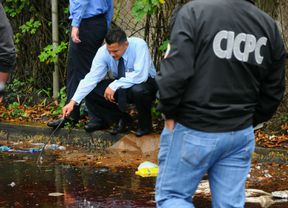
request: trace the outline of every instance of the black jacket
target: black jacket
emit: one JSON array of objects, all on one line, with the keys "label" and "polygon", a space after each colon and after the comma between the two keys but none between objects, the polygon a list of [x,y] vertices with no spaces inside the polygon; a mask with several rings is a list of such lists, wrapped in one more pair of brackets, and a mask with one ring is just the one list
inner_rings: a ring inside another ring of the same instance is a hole
[{"label": "black jacket", "polygon": [[277,26],[273,19],[254,5],[250,0],[193,0],[183,6],[177,15],[176,21],[171,33],[170,40],[171,47],[166,58],[161,63],[160,73],[156,78],[159,89],[159,97],[160,103],[157,108],[168,117],[190,128],[212,132],[219,132],[243,129],[250,125],[269,120],[277,108],[283,96],[285,85],[284,75],[285,69],[284,64],[286,55],[283,42]]}]

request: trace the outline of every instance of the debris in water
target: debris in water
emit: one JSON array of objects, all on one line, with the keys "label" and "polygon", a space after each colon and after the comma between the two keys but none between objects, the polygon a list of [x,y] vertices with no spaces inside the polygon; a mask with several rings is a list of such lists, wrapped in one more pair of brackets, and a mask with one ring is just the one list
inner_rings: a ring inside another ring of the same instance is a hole
[{"label": "debris in water", "polygon": [[46,144],[42,143],[30,143],[34,146],[42,146],[42,147]]},{"label": "debris in water", "polygon": [[272,192],[272,196],[276,198],[284,198],[288,199],[288,190],[284,190],[286,191],[276,191]]},{"label": "debris in water", "polygon": [[272,176],[268,173],[266,173],[263,175],[267,178],[272,178]]},{"label": "debris in water", "polygon": [[65,146],[61,146],[57,144],[47,144],[45,147],[45,149],[54,150],[66,150],[66,147]]},{"label": "debris in water", "polygon": [[10,147],[6,146],[0,146],[0,152],[11,152],[26,153],[32,153],[39,152],[43,149],[42,148],[38,148],[22,149],[14,149]]},{"label": "debris in water", "polygon": [[58,149],[63,151],[67,149],[66,148],[65,146],[59,146],[59,148]]},{"label": "debris in water", "polygon": [[17,184],[14,182],[10,182],[12,183],[8,184],[8,186],[13,187]]},{"label": "debris in water", "polygon": [[53,150],[57,150],[59,147],[59,145],[57,144],[47,144],[45,147],[45,149]]},{"label": "debris in water", "polygon": [[263,208],[267,208],[269,207],[275,203],[275,200],[274,202],[271,196],[263,195],[262,196],[256,197],[250,197],[246,198],[245,202],[246,201],[248,203],[253,203],[258,204]]},{"label": "debris in water", "polygon": [[142,163],[138,166],[138,171],[134,172],[137,173],[135,174],[140,176],[143,177],[156,177],[158,173],[159,169],[158,165],[155,164],[151,162],[147,161],[146,161]]},{"label": "debris in water", "polygon": [[65,193],[55,192],[53,193],[49,193],[48,196],[55,196],[53,197],[63,196],[64,194]]},{"label": "debris in water", "polygon": [[2,152],[6,151],[4,152],[9,151],[13,151],[10,147],[6,146],[2,145],[4,146],[0,146],[0,151]]},{"label": "debris in water", "polygon": [[198,194],[203,194],[207,195],[210,194],[210,188],[208,180],[202,180],[199,184],[197,189],[195,193]]},{"label": "debris in water", "polygon": [[27,161],[28,160],[23,160],[25,159],[21,160],[15,160],[12,162],[19,163],[23,163]]},{"label": "debris in water", "polygon": [[96,170],[95,169],[95,173],[105,173],[109,171],[109,169],[105,168],[101,168]]}]

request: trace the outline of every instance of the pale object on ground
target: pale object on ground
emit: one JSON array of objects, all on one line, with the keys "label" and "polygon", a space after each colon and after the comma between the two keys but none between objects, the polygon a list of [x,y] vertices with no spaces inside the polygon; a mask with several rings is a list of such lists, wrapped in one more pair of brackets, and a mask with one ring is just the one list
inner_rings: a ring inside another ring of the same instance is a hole
[{"label": "pale object on ground", "polygon": [[272,196],[276,198],[288,199],[288,190],[284,190],[286,191],[276,191],[272,192]]},{"label": "pale object on ground", "polygon": [[65,193],[55,192],[53,193],[49,193],[48,196],[55,196],[53,197],[63,196],[64,194]]},{"label": "pale object on ground", "polygon": [[8,184],[8,186],[13,187],[17,184],[14,182],[10,182],[12,183]]},{"label": "pale object on ground", "polygon": [[156,177],[158,173],[159,169],[158,165],[155,164],[151,162],[147,161],[143,162],[138,166],[138,171],[134,172],[137,173],[135,174],[140,176],[143,177]]}]

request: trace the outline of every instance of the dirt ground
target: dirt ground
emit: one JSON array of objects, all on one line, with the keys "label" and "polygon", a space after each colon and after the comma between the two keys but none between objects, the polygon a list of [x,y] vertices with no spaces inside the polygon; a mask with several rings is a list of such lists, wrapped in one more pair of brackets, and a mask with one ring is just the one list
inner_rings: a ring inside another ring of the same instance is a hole
[{"label": "dirt ground", "polygon": [[111,169],[123,168],[127,167],[132,168],[137,168],[139,164],[145,161],[149,161],[157,164],[157,158],[159,143],[159,134],[153,134],[148,136],[144,136],[139,138],[132,134],[128,134],[123,137],[116,143],[107,149],[103,151],[98,150],[88,152],[76,150],[69,151],[64,154],[59,155],[58,161],[72,164],[77,166],[85,164],[86,165],[100,167],[107,167]]}]

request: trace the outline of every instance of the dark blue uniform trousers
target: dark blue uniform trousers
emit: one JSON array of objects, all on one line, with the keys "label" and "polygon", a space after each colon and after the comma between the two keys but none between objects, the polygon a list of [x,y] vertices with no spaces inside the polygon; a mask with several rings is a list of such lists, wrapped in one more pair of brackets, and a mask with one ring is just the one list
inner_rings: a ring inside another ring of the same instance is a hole
[{"label": "dark blue uniform trousers", "polygon": [[[82,19],[79,29],[79,37],[82,43],[76,44],[70,38],[69,43],[69,47],[67,65],[67,102],[69,102],[73,96],[77,88],[79,83],[85,76],[90,70],[94,56],[103,43],[103,41],[107,32],[107,23],[104,15],[100,15],[86,19]],[[70,118],[77,121],[80,115],[79,106],[75,106],[74,110],[70,113]],[[89,111],[89,116],[94,117],[91,115]]]}]

